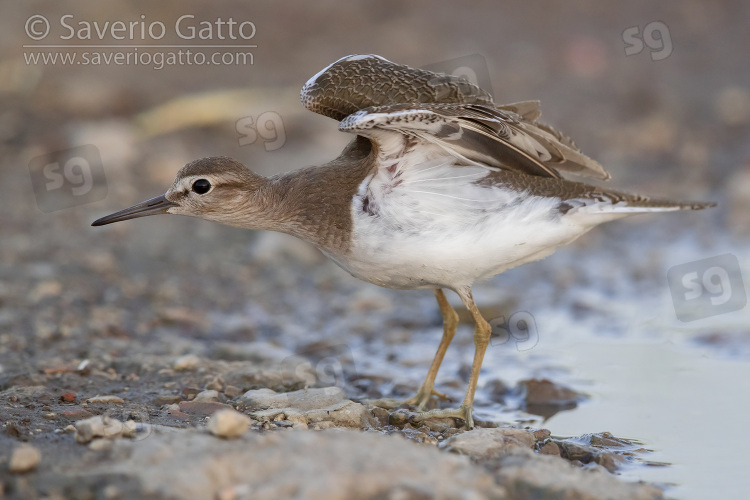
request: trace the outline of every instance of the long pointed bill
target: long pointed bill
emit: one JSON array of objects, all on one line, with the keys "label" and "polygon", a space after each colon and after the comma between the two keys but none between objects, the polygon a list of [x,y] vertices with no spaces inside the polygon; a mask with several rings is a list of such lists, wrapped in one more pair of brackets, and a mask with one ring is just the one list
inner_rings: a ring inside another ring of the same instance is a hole
[{"label": "long pointed bill", "polygon": [[167,200],[165,196],[161,195],[112,214],[101,218],[93,222],[91,226],[100,226],[116,222],[148,216],[168,213],[168,209],[172,207],[178,206],[178,204]]}]

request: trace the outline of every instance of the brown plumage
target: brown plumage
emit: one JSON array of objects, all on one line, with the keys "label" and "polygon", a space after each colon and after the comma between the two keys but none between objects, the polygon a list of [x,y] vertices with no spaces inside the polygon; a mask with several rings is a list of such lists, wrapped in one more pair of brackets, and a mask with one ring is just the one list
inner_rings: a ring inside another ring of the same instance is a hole
[{"label": "brown plumage", "polygon": [[435,416],[461,418],[471,429],[474,394],[491,327],[480,314],[471,295],[471,284],[517,266],[546,256],[602,222],[641,212],[707,208],[714,203],[673,202],[610,190],[564,179],[564,173],[607,179],[610,175],[595,161],[584,155],[571,139],[540,121],[540,107],[536,100],[496,106],[489,94],[465,80],[392,63],[378,56],[350,56],[337,61],[310,79],[302,89],[301,100],[308,109],[339,121],[340,130],[357,135],[339,157],[323,166],[307,168],[269,178],[253,173],[238,162],[226,157],[198,159],[182,168],[167,193],[93,222],[96,226],[143,216],[167,213],[195,216],[235,226],[284,232],[310,242],[354,276],[379,285],[394,288],[433,288],[444,320],[443,338],[418,395],[406,401],[422,411],[433,395],[444,397],[434,390],[435,377],[457,326],[457,315],[444,296],[443,287],[456,292],[475,320],[475,355],[466,396],[459,409],[426,411],[416,421]]}]

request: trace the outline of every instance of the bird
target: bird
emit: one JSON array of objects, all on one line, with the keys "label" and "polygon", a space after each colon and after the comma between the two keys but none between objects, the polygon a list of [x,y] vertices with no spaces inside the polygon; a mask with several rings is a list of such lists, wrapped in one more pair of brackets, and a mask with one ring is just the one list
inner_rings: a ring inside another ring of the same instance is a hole
[{"label": "bird", "polygon": [[[300,94],[305,108],[338,121],[338,130],[355,135],[339,156],[325,165],[308,167],[269,177],[261,176],[234,159],[223,157],[200,158],[182,167],[166,193],[92,222],[96,226],[157,214],[177,214],[205,219],[240,228],[284,232],[310,243],[352,276],[373,284],[394,289],[432,289],[443,318],[443,332],[436,354],[416,395],[403,402],[416,407],[416,422],[435,417],[451,417],[473,429],[474,396],[491,329],[472,296],[472,285],[515,267],[544,258],[601,223],[636,214],[708,208],[715,203],[668,201],[603,188],[562,177],[566,174],[605,180],[611,177],[599,163],[584,155],[570,138],[541,121],[538,100],[496,105],[492,96],[466,78],[400,65],[377,55],[349,55],[334,62],[306,81]],[[456,293],[473,318],[475,350],[467,389],[460,407],[425,410],[432,398],[449,399],[434,388],[438,370],[456,332],[459,316],[446,297],[446,289]]]}]

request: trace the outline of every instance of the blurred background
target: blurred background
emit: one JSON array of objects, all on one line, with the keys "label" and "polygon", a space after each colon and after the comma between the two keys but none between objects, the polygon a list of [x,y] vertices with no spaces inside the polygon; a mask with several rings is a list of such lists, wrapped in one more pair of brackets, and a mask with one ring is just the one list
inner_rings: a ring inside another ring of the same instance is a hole
[{"label": "blurred background", "polygon": [[[641,441],[652,452],[647,461],[667,467],[634,466],[622,476],[671,485],[670,494],[680,498],[705,498],[709,491],[731,497],[747,490],[747,459],[724,429],[745,427],[750,389],[750,316],[746,304],[750,246],[750,70],[747,63],[749,3],[740,1],[655,3],[642,1],[615,4],[581,0],[564,4],[553,2],[392,2],[159,2],[22,2],[4,10],[0,27],[0,224],[0,389],[39,382],[47,369],[89,360],[103,370],[131,365],[144,356],[168,356],[196,352],[209,358],[253,342],[305,353],[320,348],[346,353],[346,374],[340,382],[350,397],[408,396],[421,382],[440,338],[440,314],[429,291],[389,291],[355,280],[306,245],[281,235],[256,233],[185,218],[160,216],[98,228],[88,226],[94,219],[164,192],[181,166],[198,157],[229,155],[265,176],[332,160],[350,139],[332,120],[306,111],[299,102],[300,86],[323,67],[348,54],[378,54],[395,62],[465,75],[490,89],[497,103],[541,99],[544,120],[570,135],[585,152],[612,172],[612,187],[670,199],[717,201],[718,208],[697,212],[641,216],[600,227],[548,259],[511,271],[479,286],[475,295],[499,332],[485,360],[477,401],[477,417],[498,423],[530,422],[562,436],[604,431]],[[524,403],[519,381],[545,378],[581,394],[563,412],[533,413]],[[438,387],[460,400],[473,348],[469,323],[462,326],[438,378]],[[108,22],[123,21],[123,30],[96,32]],[[132,390],[149,392],[148,379]]]}]

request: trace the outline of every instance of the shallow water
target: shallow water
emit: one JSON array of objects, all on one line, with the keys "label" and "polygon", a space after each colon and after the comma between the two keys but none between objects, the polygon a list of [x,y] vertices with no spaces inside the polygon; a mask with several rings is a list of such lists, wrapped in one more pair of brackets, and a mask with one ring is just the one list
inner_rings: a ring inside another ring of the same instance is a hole
[{"label": "shallow water", "polygon": [[[480,306],[511,300],[511,311],[530,311],[538,339],[535,345],[512,341],[489,346],[477,391],[476,417],[501,423],[520,423],[549,429],[554,436],[563,437],[607,431],[618,437],[637,440],[651,452],[640,455],[640,461],[619,472],[623,478],[666,485],[668,497],[691,499],[706,498],[719,491],[727,498],[740,498],[750,487],[747,456],[738,435],[744,433],[750,408],[750,307],[686,323],[678,320],[666,278],[668,270],[675,265],[730,252],[743,264],[749,262],[747,248],[730,242],[710,247],[699,247],[688,237],[650,250],[659,254],[634,278],[634,270],[644,263],[642,248],[619,248],[619,256],[604,244],[586,251],[585,264],[580,249],[564,250],[548,260],[515,270],[476,287],[475,295]],[[408,343],[392,345],[376,340],[354,348],[360,371],[388,373],[395,383],[416,384],[423,378],[440,337],[440,330],[434,327],[413,333]],[[546,377],[589,396],[574,409],[557,413],[547,420],[492,402],[485,384],[497,378],[509,385],[533,377]],[[458,368],[470,362],[473,350],[470,327],[462,324],[438,376],[437,387],[460,401],[465,387],[457,382]],[[560,293],[549,278],[560,269],[572,270],[575,284]],[[425,294],[415,315],[428,314],[431,298]]]}]

